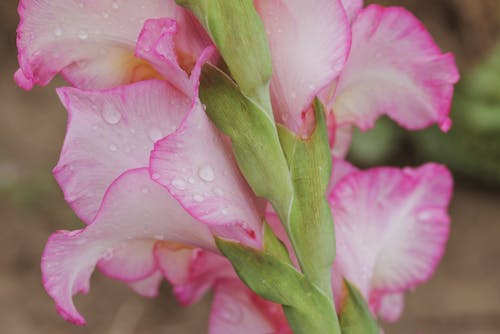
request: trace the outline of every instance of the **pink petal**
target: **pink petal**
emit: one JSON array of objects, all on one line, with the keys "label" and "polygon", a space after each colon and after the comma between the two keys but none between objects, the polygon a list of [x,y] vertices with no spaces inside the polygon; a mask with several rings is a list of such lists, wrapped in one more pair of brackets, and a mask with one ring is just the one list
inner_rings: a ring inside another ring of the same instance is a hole
[{"label": "pink petal", "polygon": [[404,308],[404,293],[393,293],[391,294],[382,294],[377,302],[376,308],[376,312],[379,316],[383,320],[390,323],[395,322],[401,318]]},{"label": "pink petal", "polygon": [[[164,188],[152,181],[146,168],[142,168],[128,171],[120,176],[108,189],[100,209],[93,222],[84,229],[72,232],[66,231],[58,231],[50,237],[42,258],[42,270],[45,289],[56,302],[57,308],[62,317],[77,324],[83,324],[84,320],[73,305],[72,296],[79,292],[87,292],[89,288],[89,280],[97,262],[113,258],[116,251],[122,260],[128,248],[129,256],[133,257],[137,247],[127,247],[141,240],[154,243],[166,240],[216,251],[211,234],[207,228],[189,216],[168,193]],[[120,273],[117,267],[113,267],[113,276],[129,278],[139,271],[135,266],[125,265]],[[150,269],[149,261],[146,257],[143,262],[146,267],[145,272]],[[133,275],[126,270],[134,269]],[[140,261],[133,261],[138,265]]]},{"label": "pink petal", "polygon": [[296,133],[303,129],[303,112],[308,109],[315,95],[338,75],[346,60],[350,42],[350,31],[347,17],[340,0],[318,0],[313,5],[307,0],[256,0],[255,4],[267,31],[270,44],[273,63],[273,75],[271,83],[271,92],[273,107],[277,119]]},{"label": "pink petal", "polygon": [[353,36],[351,52],[337,84],[336,96],[333,102],[333,109],[339,125],[354,124],[364,130],[372,127],[375,121],[380,115],[387,114],[401,125],[409,129],[420,129],[436,123],[445,131],[450,127],[451,122],[448,116],[453,92],[453,86],[459,78],[453,55],[442,53],[422,24],[410,13],[404,9],[395,7],[386,8],[376,5],[371,5],[361,11],[354,22],[352,29]]},{"label": "pink petal", "polygon": [[135,53],[137,57],[141,58],[149,62],[159,73],[187,96],[191,96],[192,92],[192,88],[187,74],[179,65],[175,49],[175,43],[174,38],[177,31],[177,25],[174,20],[165,18],[161,19],[151,19],[146,21],[139,37],[137,44]]},{"label": "pink petal", "polygon": [[228,260],[220,255],[209,252],[199,249],[180,249],[175,251],[168,248],[161,244],[158,244],[155,250],[156,259],[164,275],[174,288],[174,293],[178,300],[184,305],[191,305],[199,301],[204,294],[214,286],[217,281],[223,278],[237,278],[236,274]]},{"label": "pink petal", "polygon": [[146,278],[135,282],[127,283],[131,288],[140,295],[144,297],[148,297],[150,298],[158,296],[159,288],[161,283],[163,279],[162,273],[158,270],[153,273],[153,274]]},{"label": "pink petal", "polygon": [[137,239],[139,240],[131,240],[116,247],[113,250],[112,256],[102,258],[98,264],[98,268],[109,277],[128,282],[134,282],[148,278],[156,271],[156,263],[154,257],[152,256],[155,243],[150,240]]},{"label": "pink petal", "polygon": [[[274,310],[264,303],[256,302],[257,297],[245,286],[239,280],[220,280],[215,289],[215,295],[210,316],[209,331],[210,334],[225,334],[229,333],[248,334],[262,333],[291,334],[291,332],[281,328],[278,324],[280,320],[284,318],[283,312],[268,312]],[[276,319],[269,318],[274,315]]]},{"label": "pink petal", "polygon": [[352,22],[356,17],[359,12],[363,7],[363,0],[342,0],[343,5],[349,19]]},{"label": "pink petal", "polygon": [[329,197],[335,224],[337,243],[337,256],[334,268],[342,276],[354,283],[368,299],[372,291],[383,292],[402,292],[412,288],[428,279],[434,271],[443,254],[449,231],[449,218],[447,210],[451,197],[452,187],[452,177],[444,166],[433,164],[428,164],[416,169],[378,168],[349,174],[337,183]]},{"label": "pink petal", "polygon": [[105,91],[88,92],[72,88],[62,88],[57,91],[69,114],[67,132],[60,159],[53,172],[64,193],[66,198],[80,218],[87,222],[91,221],[100,205],[104,192],[114,179],[126,170],[148,166],[150,153],[154,142],[175,130],[185,113],[190,108],[191,100],[167,83],[159,81],[146,81]]},{"label": "pink petal", "polygon": [[344,125],[346,126],[337,127],[333,132],[334,139],[332,141],[331,149],[333,157],[337,158],[342,159],[346,157],[349,151],[352,141],[352,126],[348,125]]},{"label": "pink petal", "polygon": [[145,20],[150,18],[174,16],[177,10],[174,0],[153,0],[145,2],[143,6],[138,6],[135,2],[106,0],[102,1],[88,0],[81,1],[71,0],[64,1],[32,0],[21,0],[18,10],[21,20],[18,29],[17,44],[19,52],[19,63],[22,70],[15,74],[19,85],[26,89],[31,89],[33,85],[45,85],[61,70],[68,80],[80,88],[106,88],[130,81],[136,69],[142,65],[132,55],[140,31]]},{"label": "pink petal", "polygon": [[155,148],[151,155],[151,169],[152,177],[166,188],[193,217],[211,226],[215,234],[227,238],[240,241],[254,247],[261,247],[261,229],[262,223],[257,211],[252,193],[239,171],[229,147],[206,115],[201,105],[198,101],[176,131],[155,144]]}]

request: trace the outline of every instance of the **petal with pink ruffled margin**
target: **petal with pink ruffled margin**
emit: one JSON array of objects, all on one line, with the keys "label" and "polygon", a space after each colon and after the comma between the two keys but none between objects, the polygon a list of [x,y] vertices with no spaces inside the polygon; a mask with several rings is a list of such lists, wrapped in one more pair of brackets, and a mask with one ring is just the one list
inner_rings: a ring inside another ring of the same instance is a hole
[{"label": "petal with pink ruffled margin", "polygon": [[152,298],[158,296],[159,288],[163,279],[162,273],[158,270],[153,273],[153,274],[146,278],[141,280],[129,283],[128,284],[135,292],[144,297]]},{"label": "petal with pink ruffled margin", "polygon": [[220,280],[215,288],[215,295],[210,316],[209,329],[209,334],[216,334],[237,333],[246,334],[263,333],[290,334],[292,333],[286,324],[286,320],[280,306],[261,300],[239,281],[232,279]]},{"label": "petal with pink ruffled margin", "polygon": [[[122,259],[127,250],[133,253],[137,248],[127,246],[140,240],[153,243],[166,240],[216,251],[211,233],[207,227],[195,220],[185,212],[164,188],[151,180],[147,167],[128,171],[120,176],[108,189],[100,209],[92,223],[82,230],[74,231],[58,231],[50,237],[45,248],[41,264],[45,289],[55,301],[59,312],[63,318],[77,324],[83,324],[84,320],[73,305],[72,296],[78,292],[89,292],[89,279],[97,263],[113,257],[116,250]],[[120,274],[115,266],[113,274],[116,277],[130,278],[129,265],[123,267]],[[150,269],[149,261],[144,259],[145,270],[138,270],[135,265],[132,270],[145,272]]]},{"label": "petal with pink ruffled margin", "polygon": [[193,217],[211,226],[214,233],[222,237],[236,240],[253,247],[260,248],[262,240],[262,223],[257,211],[253,194],[238,169],[229,146],[208,118],[203,109],[201,103],[197,102],[176,131],[156,143],[154,150],[151,154],[150,166],[153,179],[166,187],[170,192]]},{"label": "petal with pink ruffled margin", "polygon": [[277,120],[283,123],[293,131],[297,133],[303,129],[303,112],[308,109],[315,95],[338,75],[346,60],[350,42],[350,31],[348,19],[340,0],[320,0],[311,5],[310,1],[302,0],[256,0],[255,5],[264,23],[269,39],[273,63],[273,75],[271,83],[271,92],[273,107]]},{"label": "petal with pink ruffled margin", "polygon": [[161,19],[148,19],[145,23],[138,40],[135,51],[136,56],[147,61],[166,79],[187,96],[191,96],[193,91],[187,74],[179,65],[175,49],[175,43],[174,38],[177,32],[177,22],[171,19],[163,18]]},{"label": "petal with pink ruffled margin", "polygon": [[170,282],[173,287],[174,294],[182,305],[191,305],[197,302],[208,290],[212,288],[217,280],[225,278],[232,278],[237,279],[237,276],[228,260],[220,255],[205,251],[201,249],[183,249],[175,250],[169,249],[167,245],[158,243],[155,249],[155,256],[158,264],[165,277]]},{"label": "petal with pink ruffled margin", "polygon": [[352,22],[356,17],[359,12],[363,7],[363,0],[342,0],[343,5],[349,19]]},{"label": "petal with pink ruffled margin", "polygon": [[420,21],[405,9],[396,7],[385,8],[377,5],[370,5],[359,13],[352,26],[352,48],[344,69],[340,75],[333,104],[333,109],[339,125],[354,124],[364,130],[371,128],[378,117],[383,114],[387,114],[402,126],[409,129],[422,129],[436,122],[444,132],[452,125],[448,116],[453,92],[453,86],[459,78],[453,55],[442,53]]},{"label": "petal with pink ruffled margin", "polygon": [[403,292],[414,287],[428,279],[434,271],[443,254],[448,237],[450,220],[447,211],[452,191],[452,177],[445,167],[435,164],[428,164],[416,169],[379,168],[350,173],[337,183],[329,195],[329,199],[335,223],[337,246],[337,257],[333,269],[355,284],[367,299],[372,291],[381,292]]},{"label": "petal with pink ruffled margin", "polygon": [[63,190],[65,197],[82,220],[86,222],[91,221],[100,205],[104,192],[114,179],[128,169],[148,166],[150,153],[154,142],[175,130],[190,107],[192,101],[166,82],[151,80],[116,88],[106,91],[87,92],[72,88],[60,88],[58,93],[69,114],[67,132],[60,159],[54,170],[54,175]]},{"label": "petal with pink ruffled margin", "polygon": [[140,31],[145,20],[149,18],[166,17],[175,17],[178,10],[174,0],[149,0],[140,5],[135,2],[109,0],[101,1],[86,0],[82,1],[70,0],[61,1],[35,0],[21,0],[18,10],[21,20],[18,29],[17,41],[20,69],[15,76],[19,85],[26,89],[30,89],[35,85],[46,85],[57,73],[62,71],[64,76],[72,83],[81,88],[106,88],[131,81],[135,71],[143,65],[133,57],[133,51]]}]

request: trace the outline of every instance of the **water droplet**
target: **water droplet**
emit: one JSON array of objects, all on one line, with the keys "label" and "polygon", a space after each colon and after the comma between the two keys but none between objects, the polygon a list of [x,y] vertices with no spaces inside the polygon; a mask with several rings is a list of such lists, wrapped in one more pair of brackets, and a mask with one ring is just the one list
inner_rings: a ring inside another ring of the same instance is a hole
[{"label": "water droplet", "polygon": [[153,173],[152,175],[152,179],[155,180],[156,180],[160,179],[161,175],[157,173]]},{"label": "water droplet", "polygon": [[223,215],[227,216],[229,213],[228,209],[224,208],[226,209],[222,209],[221,212]]},{"label": "water droplet", "polygon": [[154,236],[155,239],[159,240],[163,240],[166,238],[163,236],[164,235],[158,234]]},{"label": "water droplet", "polygon": [[241,308],[238,305],[234,304],[227,304],[220,314],[220,318],[228,323],[237,324],[241,322],[243,315]]},{"label": "water droplet", "polygon": [[146,187],[145,186],[142,190],[142,193],[146,194],[149,193],[149,189]]},{"label": "water droplet", "polygon": [[204,166],[203,166],[198,170],[198,174],[201,179],[207,182],[211,182],[214,181],[215,177],[215,174],[211,166],[207,165]]},{"label": "water droplet", "polygon": [[78,38],[82,40],[86,40],[88,37],[88,32],[85,30],[80,30],[78,34]]},{"label": "water droplet", "polygon": [[119,5],[115,0],[112,5],[112,8],[115,9],[119,9]]},{"label": "water droplet", "polygon": [[176,189],[180,190],[184,190],[186,189],[186,185],[185,181],[179,178],[175,178],[172,182],[172,184]]},{"label": "water droplet", "polygon": [[194,201],[198,202],[202,202],[204,199],[205,198],[201,195],[197,195],[199,194],[193,196]]},{"label": "water droplet", "polygon": [[188,178],[188,182],[191,184],[194,184],[196,182],[195,178],[191,176],[191,177]]},{"label": "water droplet", "polygon": [[110,14],[109,16],[109,13],[104,11],[103,13],[102,11],[102,17],[106,19],[109,18]]},{"label": "water droplet", "polygon": [[105,121],[109,124],[114,125],[120,122],[121,118],[121,114],[114,108],[113,107],[108,105],[109,106],[104,106],[102,110],[102,116]]},{"label": "water droplet", "polygon": [[223,190],[217,187],[215,188],[214,189],[214,193],[219,196],[222,196],[224,194]]},{"label": "water droplet", "polygon": [[116,145],[112,144],[109,146],[109,150],[113,152],[117,151],[117,149],[118,149]]},{"label": "water droplet", "polygon": [[149,138],[154,142],[155,142],[163,137],[162,133],[159,129],[155,128],[149,130]]},{"label": "water droplet", "polygon": [[108,261],[112,259],[114,255],[114,250],[112,248],[108,248],[110,249],[107,249],[104,253],[102,257],[103,260],[107,260]]},{"label": "water droplet", "polygon": [[57,38],[58,37],[62,36],[63,32],[61,28],[59,27],[58,27],[54,30],[54,34]]}]

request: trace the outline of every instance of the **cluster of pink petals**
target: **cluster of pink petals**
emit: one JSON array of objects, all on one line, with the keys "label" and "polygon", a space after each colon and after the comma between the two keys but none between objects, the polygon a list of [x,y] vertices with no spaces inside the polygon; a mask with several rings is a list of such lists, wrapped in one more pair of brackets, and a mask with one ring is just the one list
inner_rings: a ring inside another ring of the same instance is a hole
[{"label": "cluster of pink petals", "polygon": [[[210,327],[210,333],[291,333],[280,307],[256,296],[240,282],[228,261],[219,255],[212,236],[216,235],[258,248],[262,246],[262,215],[266,217],[286,244],[287,240],[273,212],[263,213],[236,165],[229,142],[210,122],[197,95],[201,66],[206,62],[216,63],[219,57],[209,38],[191,14],[170,0],[119,1],[79,1],[21,0],[19,7],[21,22],[18,29],[19,68],[14,78],[25,89],[47,84],[60,72],[75,88],[59,88],[58,93],[68,112],[68,126],[61,157],[53,172],[69,204],[88,226],[78,231],[58,231],[49,238],[42,260],[43,283],[63,318],[78,324],[85,323],[72,301],[73,295],[89,290],[89,278],[96,267],[110,277],[123,281],[143,296],[156,296],[160,282],[167,278],[181,304],[193,304],[212,287],[215,291]],[[265,26],[270,44],[274,69],[271,85],[272,104],[276,119],[297,133],[307,135],[311,128],[309,113],[312,100],[318,95],[327,107],[334,157],[343,158],[349,145],[352,125],[367,130],[384,113],[408,129],[419,129],[436,123],[445,131],[451,124],[448,116],[454,83],[459,79],[452,55],[442,54],[420,22],[403,8],[364,7],[361,0],[254,0]],[[449,232],[447,209],[452,191],[452,179],[446,168],[432,163],[415,169],[379,168],[361,172],[341,159],[335,159],[331,184],[327,195],[335,222],[338,256],[332,269],[335,300],[341,310],[344,294],[343,277],[354,283],[369,302],[373,313],[391,322],[402,313],[404,293],[428,279],[441,259]]]}]

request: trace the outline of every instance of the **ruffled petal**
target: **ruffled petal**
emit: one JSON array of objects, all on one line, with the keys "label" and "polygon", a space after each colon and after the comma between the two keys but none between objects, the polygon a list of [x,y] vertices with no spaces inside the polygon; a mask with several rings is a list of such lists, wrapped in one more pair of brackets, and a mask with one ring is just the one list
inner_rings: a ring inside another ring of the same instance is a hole
[{"label": "ruffled petal", "polygon": [[212,288],[219,279],[229,278],[238,279],[229,261],[220,255],[205,251],[201,249],[183,249],[173,250],[164,244],[158,244],[155,250],[156,259],[164,275],[173,287],[174,293],[181,304],[186,305],[191,305],[197,302],[202,298],[204,294]]},{"label": "ruffled petal", "polygon": [[154,142],[175,130],[189,108],[192,100],[167,83],[154,80],[137,83],[105,91],[88,92],[72,88],[62,88],[57,91],[69,114],[67,132],[60,159],[54,170],[54,175],[63,190],[66,199],[80,218],[86,222],[91,221],[100,205],[104,192],[114,179],[126,170],[148,166],[150,153]]},{"label": "ruffled petal", "polygon": [[448,116],[453,92],[453,86],[459,78],[453,55],[442,53],[420,21],[405,9],[394,7],[385,8],[377,5],[370,5],[359,13],[352,26],[352,48],[345,67],[339,78],[333,103],[333,109],[339,125],[354,124],[364,130],[371,128],[378,117],[383,114],[387,114],[402,126],[409,129],[420,129],[436,123],[445,131],[452,125]]},{"label": "ruffled petal", "polygon": [[211,226],[215,234],[227,238],[240,241],[253,247],[260,247],[262,239],[262,224],[256,208],[254,196],[239,171],[229,147],[206,115],[201,104],[197,102],[176,131],[155,144],[154,150],[151,154],[151,161],[150,166],[153,179],[166,187],[169,191],[193,217]]},{"label": "ruffled petal", "polygon": [[[130,257],[136,251],[136,247],[127,247],[139,241],[154,243],[166,240],[203,248],[215,251],[213,239],[208,228],[195,220],[185,212],[164,188],[151,180],[147,167],[128,171],[123,174],[109,187],[100,209],[92,223],[82,230],[74,231],[59,231],[51,236],[45,248],[42,260],[42,272],[45,289],[56,302],[57,308],[62,317],[77,324],[83,324],[84,320],[73,304],[72,295],[89,290],[89,279],[98,261],[111,261],[116,251],[122,260],[128,249]],[[123,272],[118,274],[118,268],[114,267],[114,274],[124,278],[132,275],[126,271],[133,267],[134,275],[137,268],[128,264],[122,268]],[[146,257],[143,264],[149,268],[149,262]],[[140,261],[133,261],[138,265]]]},{"label": "ruffled petal", "polygon": [[133,57],[133,51],[140,31],[145,20],[149,18],[166,17],[175,17],[179,10],[173,0],[149,0],[140,5],[134,2],[116,0],[94,1],[90,0],[80,1],[73,0],[63,1],[33,0],[22,0],[19,5],[19,13],[21,20],[18,30],[17,42],[20,68],[15,77],[19,85],[26,89],[30,89],[35,85],[46,85],[57,73],[62,71],[64,76],[77,87],[97,89],[110,87],[133,80],[135,73],[146,65]]},{"label": "ruffled petal", "polygon": [[452,190],[452,177],[445,167],[435,164],[428,164],[416,169],[378,168],[370,170],[350,173],[337,183],[329,197],[335,224],[337,244],[337,255],[334,270],[355,284],[368,300],[372,292],[402,292],[412,288],[428,279],[434,271],[443,254],[448,237],[450,220],[447,212]]},{"label": "ruffled petal", "polygon": [[350,31],[348,19],[340,0],[324,0],[316,1],[313,6],[308,0],[256,0],[255,5],[263,21],[268,34],[273,62],[273,75],[271,83],[271,92],[273,107],[277,120],[283,123],[289,128],[297,133],[303,129],[303,112],[308,109],[314,97],[324,86],[328,84],[339,74],[346,60],[350,42]]},{"label": "ruffled petal", "polygon": [[155,70],[186,95],[191,96],[193,91],[187,74],[180,66],[178,62],[175,47],[175,36],[177,32],[177,24],[175,20],[165,18],[161,19],[148,19],[145,23],[138,40],[135,52],[136,56],[145,60],[155,68]]},{"label": "ruffled petal", "polygon": [[[262,333],[291,334],[292,332],[280,326],[279,321],[282,320],[286,321],[282,312],[276,312],[263,300],[256,302],[257,297],[245,286],[239,280],[220,280],[215,289],[215,295],[210,316],[209,329],[209,334],[224,334],[228,333],[249,334]],[[281,307],[278,305],[272,304],[274,306]]]}]

